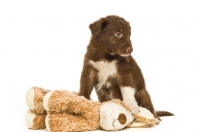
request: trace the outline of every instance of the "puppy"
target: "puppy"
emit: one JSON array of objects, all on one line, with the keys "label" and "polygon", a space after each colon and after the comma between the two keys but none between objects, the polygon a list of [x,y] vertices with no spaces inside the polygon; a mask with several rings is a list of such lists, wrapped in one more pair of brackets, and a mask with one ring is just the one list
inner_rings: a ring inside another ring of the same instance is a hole
[{"label": "puppy", "polygon": [[102,102],[108,101],[112,99],[119,99],[124,101],[127,106],[131,109],[133,114],[137,114],[140,106],[145,107],[153,113],[155,117],[160,116],[165,116],[172,115],[171,113],[164,111],[155,112],[150,96],[145,86],[145,82],[141,71],[139,67],[136,62],[131,55],[133,49],[132,44],[130,39],[131,33],[131,28],[129,22],[122,18],[118,16],[107,16],[96,21],[89,26],[92,34],[91,39],[87,48],[87,51],[85,55],[83,68],[80,81],[80,88],[79,95],[89,99],[92,91],[94,87],[98,96],[99,101]]}]

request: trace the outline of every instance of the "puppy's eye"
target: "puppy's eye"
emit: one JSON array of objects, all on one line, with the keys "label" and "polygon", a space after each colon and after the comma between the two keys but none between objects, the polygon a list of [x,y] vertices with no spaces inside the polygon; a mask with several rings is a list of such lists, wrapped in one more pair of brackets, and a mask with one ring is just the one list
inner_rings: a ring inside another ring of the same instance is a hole
[{"label": "puppy's eye", "polygon": [[117,31],[114,35],[118,38],[120,38],[124,35],[122,33],[118,32]]}]

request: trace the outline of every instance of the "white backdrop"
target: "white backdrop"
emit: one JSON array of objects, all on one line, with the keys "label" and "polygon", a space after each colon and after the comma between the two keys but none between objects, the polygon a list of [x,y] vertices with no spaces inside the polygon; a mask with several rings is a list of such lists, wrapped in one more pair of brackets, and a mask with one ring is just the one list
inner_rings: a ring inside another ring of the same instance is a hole
[{"label": "white backdrop", "polygon": [[[89,0],[68,0],[62,1],[58,0],[54,1],[48,0],[44,1],[40,0],[29,1],[5,0],[0,2],[0,93],[1,131],[12,132],[10,131],[26,132],[31,131],[26,128],[24,121],[24,114],[27,109],[25,102],[25,94],[28,89],[33,86],[38,86],[49,89],[66,89],[75,91],[79,91],[79,82],[83,59],[90,36],[89,24],[101,17],[109,15],[118,15],[124,18],[131,23],[132,31],[131,39],[133,44],[134,50],[132,54],[142,69],[146,82],[147,88],[152,98],[154,105],[157,110],[169,110],[177,116],[163,118],[161,124],[153,128],[147,129],[135,129],[135,131],[199,131],[200,95],[199,97],[200,59],[200,2],[197,0],[144,0],[137,1],[131,0],[103,0],[99,1]],[[93,93],[91,98],[96,99],[95,93]]]}]

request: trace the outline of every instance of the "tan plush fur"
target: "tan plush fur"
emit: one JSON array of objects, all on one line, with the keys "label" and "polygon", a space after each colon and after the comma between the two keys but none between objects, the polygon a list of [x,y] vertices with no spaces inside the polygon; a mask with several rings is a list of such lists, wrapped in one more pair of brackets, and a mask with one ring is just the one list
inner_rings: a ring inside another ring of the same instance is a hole
[{"label": "tan plush fur", "polygon": [[45,113],[43,114],[36,114],[34,120],[33,119],[33,124],[32,128],[29,129],[42,129],[46,128],[45,123],[45,118],[47,114]]},{"label": "tan plush fur", "polygon": [[[139,126],[138,128],[142,128],[151,127],[155,125],[156,125],[156,119],[147,119],[141,116],[135,115],[134,114],[135,119],[133,123],[137,122],[141,122],[145,124],[143,126]],[[135,128],[137,128],[136,126]]]},{"label": "tan plush fur", "polygon": [[48,111],[49,125],[51,131],[60,131],[65,130],[74,131],[93,130],[98,129],[100,128],[99,119],[99,108],[101,105],[100,103],[87,100],[86,98],[76,95],[64,90],[59,90],[61,91],[54,91],[52,95],[50,97],[48,101],[48,105],[49,109]]},{"label": "tan plush fur", "polygon": [[35,113],[40,114],[46,113],[46,111],[43,106],[43,98],[46,94],[47,93],[50,91],[39,87],[32,87],[34,90],[35,95],[36,95],[38,96],[34,96],[33,103],[34,101],[34,106],[35,108],[31,110]]}]

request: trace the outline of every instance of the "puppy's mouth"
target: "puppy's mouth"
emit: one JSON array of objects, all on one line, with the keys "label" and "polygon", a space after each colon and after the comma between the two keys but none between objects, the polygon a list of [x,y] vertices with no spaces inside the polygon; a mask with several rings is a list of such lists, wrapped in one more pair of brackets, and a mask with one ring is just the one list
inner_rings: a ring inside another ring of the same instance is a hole
[{"label": "puppy's mouth", "polygon": [[130,56],[130,54],[122,54],[119,56],[126,57]]},{"label": "puppy's mouth", "polygon": [[127,57],[131,55],[132,54],[121,54],[109,53],[112,55],[118,55],[122,57]]},{"label": "puppy's mouth", "polygon": [[127,48],[126,50],[114,49],[110,50],[112,51],[111,54],[112,55],[116,55],[116,54],[122,57],[126,57],[130,56],[133,50],[131,49],[133,48]]}]

